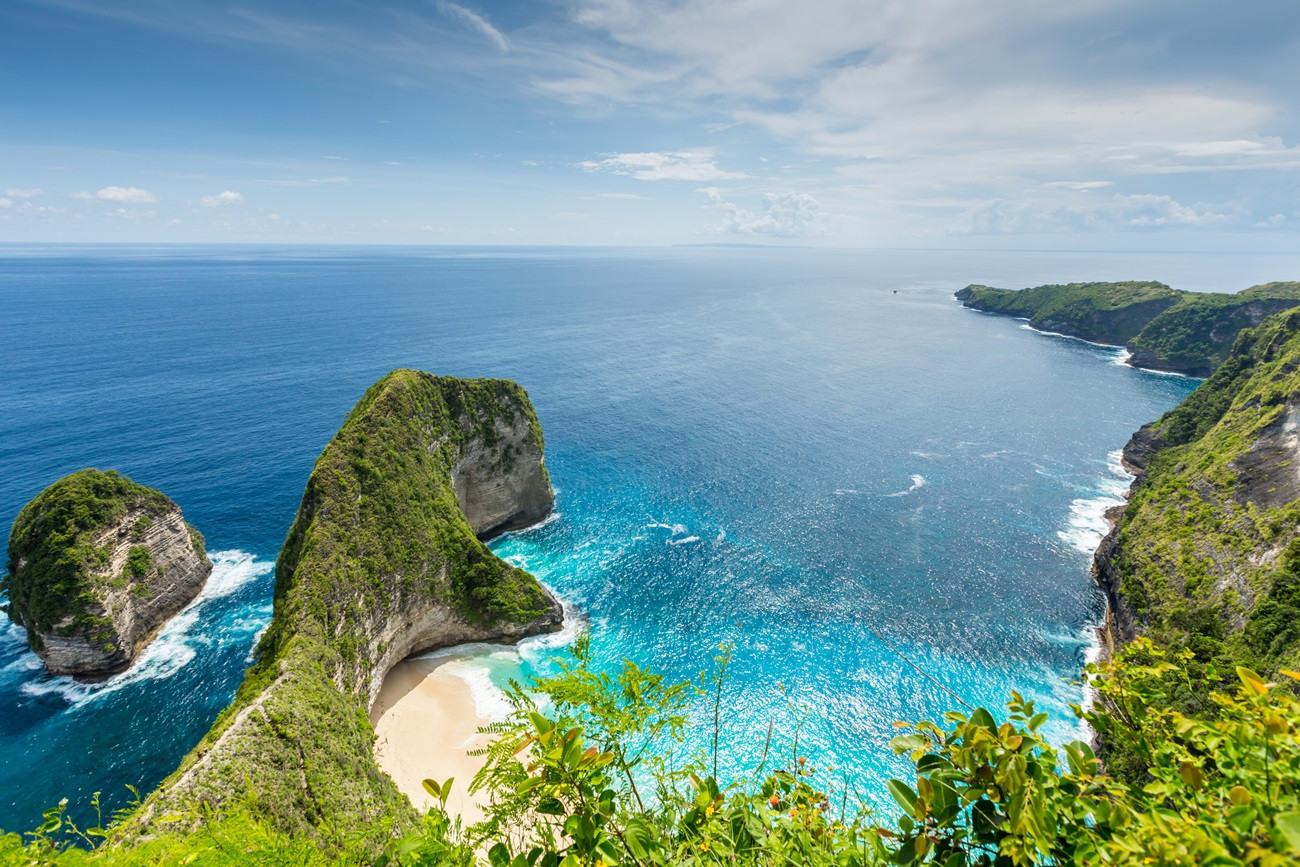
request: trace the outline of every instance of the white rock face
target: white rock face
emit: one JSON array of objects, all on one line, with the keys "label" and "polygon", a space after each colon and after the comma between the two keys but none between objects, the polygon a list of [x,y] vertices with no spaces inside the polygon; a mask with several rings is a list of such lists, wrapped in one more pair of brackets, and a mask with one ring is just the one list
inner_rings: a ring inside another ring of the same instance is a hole
[{"label": "white rock face", "polygon": [[[89,678],[101,677],[127,669],[163,626],[199,593],[211,572],[213,564],[199,551],[178,507],[149,519],[147,526],[137,530],[137,523],[145,514],[142,509],[133,509],[96,532],[94,545],[111,547],[108,567],[91,572],[99,591],[86,612],[110,621],[98,635],[59,634],[72,625],[72,617],[54,625],[53,631],[39,632],[36,651],[51,674],[65,674]],[[143,575],[133,576],[126,567],[133,547],[143,547],[149,554],[151,565]],[[20,611],[14,618],[22,624]]]},{"label": "white rock face", "polygon": [[509,426],[499,418],[493,426],[502,440],[490,447],[480,439],[471,440],[464,448],[452,472],[452,480],[459,504],[475,533],[484,540],[502,533],[532,525],[546,517],[552,508],[554,497],[540,453],[532,436],[528,420],[520,413]]}]

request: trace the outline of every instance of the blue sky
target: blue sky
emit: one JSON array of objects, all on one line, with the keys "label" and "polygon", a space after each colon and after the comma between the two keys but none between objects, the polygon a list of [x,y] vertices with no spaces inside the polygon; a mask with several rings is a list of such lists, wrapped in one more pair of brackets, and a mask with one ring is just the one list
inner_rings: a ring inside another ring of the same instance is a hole
[{"label": "blue sky", "polygon": [[1122,0],[962,0],[536,0],[524,3],[436,0],[248,0],[6,0],[0,8],[0,241],[177,241],[483,244],[781,243],[838,246],[1294,250],[1300,234],[1300,7],[1294,0]]}]

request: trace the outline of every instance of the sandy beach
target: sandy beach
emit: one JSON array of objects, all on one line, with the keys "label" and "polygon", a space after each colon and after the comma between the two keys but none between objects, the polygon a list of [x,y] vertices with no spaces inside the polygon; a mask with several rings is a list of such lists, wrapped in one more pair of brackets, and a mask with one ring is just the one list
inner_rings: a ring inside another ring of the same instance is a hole
[{"label": "sandy beach", "polygon": [[471,687],[462,674],[466,663],[452,656],[432,659],[413,658],[401,662],[389,672],[370,716],[376,732],[375,758],[381,769],[390,775],[418,809],[425,810],[435,801],[422,787],[422,779],[455,780],[448,803],[448,813],[461,815],[466,827],[482,818],[482,807],[467,794],[469,785],[484,759],[467,755],[469,751],[483,745],[489,736],[479,735],[477,729],[492,720],[480,715]]}]

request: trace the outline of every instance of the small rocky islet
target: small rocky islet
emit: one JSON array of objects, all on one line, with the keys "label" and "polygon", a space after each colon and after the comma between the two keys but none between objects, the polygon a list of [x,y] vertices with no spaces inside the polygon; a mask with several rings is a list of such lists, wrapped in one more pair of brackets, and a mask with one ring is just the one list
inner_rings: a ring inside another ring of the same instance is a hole
[{"label": "small rocky islet", "polygon": [[187,606],[201,590],[212,570],[201,534],[184,520],[180,507],[160,491],[139,484],[115,472],[88,468],[68,475],[46,488],[19,513],[8,542],[9,562],[0,590],[7,596],[8,617],[26,629],[28,641],[50,674],[96,680],[127,669],[170,618]]}]

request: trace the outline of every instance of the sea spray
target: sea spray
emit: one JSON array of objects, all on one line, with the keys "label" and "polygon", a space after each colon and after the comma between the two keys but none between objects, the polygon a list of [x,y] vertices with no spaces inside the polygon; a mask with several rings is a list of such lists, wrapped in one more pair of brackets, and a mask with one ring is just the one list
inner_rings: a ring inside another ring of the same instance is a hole
[{"label": "sea spray", "polygon": [[[224,630],[214,630],[203,616],[205,606],[212,601],[230,596],[254,580],[271,572],[274,563],[258,560],[254,555],[238,550],[208,552],[214,568],[200,593],[165,625],[132,666],[125,671],[98,682],[81,682],[69,676],[49,676],[32,667],[32,675],[20,688],[23,693],[32,696],[59,696],[72,705],[80,705],[142,681],[166,679],[176,674],[196,657],[199,648],[227,638],[259,634],[265,627],[265,618],[239,617]],[[269,618],[269,609],[263,612]]]}]

